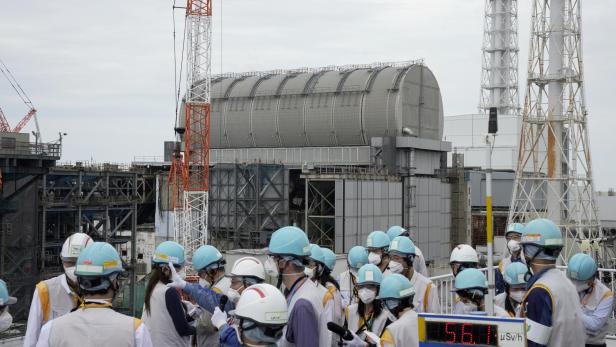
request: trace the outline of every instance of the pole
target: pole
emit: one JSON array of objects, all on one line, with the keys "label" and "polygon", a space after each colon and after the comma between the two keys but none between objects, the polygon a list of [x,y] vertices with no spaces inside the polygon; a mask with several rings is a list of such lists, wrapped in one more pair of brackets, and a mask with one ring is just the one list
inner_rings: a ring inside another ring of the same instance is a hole
[{"label": "pole", "polygon": [[487,270],[488,284],[488,296],[484,303],[486,311],[490,316],[494,316],[495,277],[494,279],[493,258],[493,225],[492,202],[492,146],[494,138],[494,134],[487,134],[486,137],[486,223],[487,241],[488,257],[487,264],[488,272]]}]

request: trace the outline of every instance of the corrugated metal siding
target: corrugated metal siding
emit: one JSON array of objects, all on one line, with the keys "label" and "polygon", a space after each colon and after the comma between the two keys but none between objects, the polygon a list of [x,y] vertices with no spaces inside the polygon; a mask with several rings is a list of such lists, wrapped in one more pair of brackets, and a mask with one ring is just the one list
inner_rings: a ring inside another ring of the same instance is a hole
[{"label": "corrugated metal siding", "polygon": [[[212,148],[278,147],[325,146],[349,146],[368,145],[371,137],[393,136],[399,135],[403,126],[413,127],[420,136],[441,140],[442,111],[440,94],[436,80],[428,68],[417,65],[410,65],[402,67],[362,68],[342,71],[338,70],[261,76],[226,77],[212,82]],[[421,107],[421,121],[416,118]]]}]

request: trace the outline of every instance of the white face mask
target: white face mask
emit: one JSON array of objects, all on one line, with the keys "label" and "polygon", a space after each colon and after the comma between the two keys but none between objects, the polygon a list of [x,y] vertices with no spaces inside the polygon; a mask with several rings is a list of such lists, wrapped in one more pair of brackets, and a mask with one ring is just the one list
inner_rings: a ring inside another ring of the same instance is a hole
[{"label": "white face mask", "polygon": [[72,267],[66,267],[64,268],[67,278],[74,283],[77,283],[77,278],[75,274],[76,268],[75,266],[70,266]]},{"label": "white face mask", "polygon": [[380,264],[382,259],[381,255],[373,252],[370,252],[368,256],[368,260],[370,264],[376,265]]},{"label": "white face mask", "polygon": [[580,281],[574,280],[576,281],[572,281],[576,288],[576,291],[579,293],[583,292],[589,289],[589,287],[590,287],[586,281]]},{"label": "white face mask", "polygon": [[204,288],[207,289],[209,289],[211,287],[211,283],[205,279],[201,278],[199,278],[199,285]]},{"label": "white face mask", "polygon": [[393,273],[396,274],[401,274],[404,270],[404,268],[402,264],[398,262],[394,261],[390,261],[388,265],[389,270]]},{"label": "white face mask", "polygon": [[463,310],[463,314],[470,314],[470,313],[478,311],[478,307],[476,304],[472,303],[464,303]]},{"label": "white face mask", "polygon": [[304,272],[308,277],[309,279],[313,279],[314,275],[314,269],[307,266],[304,268]]},{"label": "white face mask", "polygon": [[365,304],[369,304],[373,302],[376,296],[376,294],[373,290],[366,288],[360,288],[358,292],[359,299]]},{"label": "white face mask", "polygon": [[518,303],[521,303],[523,298],[525,294],[525,291],[511,291],[510,293],[510,297],[515,301]]},{"label": "white face mask", "polygon": [[9,314],[7,309],[5,307],[4,312],[3,311],[0,315],[0,332],[2,332],[8,330],[12,324],[13,319],[11,315]]},{"label": "white face mask", "polygon": [[227,296],[230,301],[236,304],[240,297],[240,295],[239,291],[232,288],[230,288],[227,292],[226,296]]},{"label": "white face mask", "polygon": [[278,277],[279,275],[278,266],[275,261],[272,257],[268,257],[264,265],[264,268],[267,275],[271,277]]},{"label": "white face mask", "polygon": [[512,239],[508,241],[507,246],[508,249],[510,253],[512,253],[517,252],[521,250],[520,242],[516,240]]}]

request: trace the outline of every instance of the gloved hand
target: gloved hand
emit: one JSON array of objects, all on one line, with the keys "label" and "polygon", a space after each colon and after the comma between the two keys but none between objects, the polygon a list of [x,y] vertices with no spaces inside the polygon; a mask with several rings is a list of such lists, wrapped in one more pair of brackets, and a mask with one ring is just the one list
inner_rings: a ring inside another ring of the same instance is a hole
[{"label": "gloved hand", "polygon": [[193,318],[193,319],[197,319],[201,314],[201,308],[197,305],[192,304],[190,301],[186,301],[184,300],[182,301],[185,307],[187,315]]},{"label": "gloved hand", "polygon": [[188,283],[182,279],[177,273],[172,263],[170,261],[168,265],[169,266],[171,273],[171,282],[165,285],[168,287],[178,289],[184,289]]},{"label": "gloved hand", "polygon": [[353,336],[353,340],[347,341],[348,340],[343,340],[343,346],[348,347],[367,347],[368,345],[369,344],[362,339],[356,334],[352,332],[351,332]]},{"label": "gloved hand", "polygon": [[226,324],[227,324],[227,321],[228,317],[226,312],[221,311],[219,307],[216,307],[212,315],[211,320],[212,324],[218,329],[220,330],[220,328]]}]

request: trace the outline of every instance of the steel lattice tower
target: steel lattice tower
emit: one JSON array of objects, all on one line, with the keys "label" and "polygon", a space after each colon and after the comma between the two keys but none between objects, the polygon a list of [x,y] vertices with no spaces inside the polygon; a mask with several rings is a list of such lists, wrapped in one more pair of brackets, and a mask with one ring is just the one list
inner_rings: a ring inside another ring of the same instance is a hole
[{"label": "steel lattice tower", "polygon": [[603,238],[597,215],[587,126],[588,114],[585,106],[581,25],[581,0],[533,0],[533,6],[527,84],[517,169],[509,220],[524,222],[540,217],[549,218],[561,227],[566,240],[565,250],[562,255],[565,262],[578,250],[590,251],[598,257],[593,248],[584,246],[594,244]]},{"label": "steel lattice tower", "polygon": [[170,180],[174,183],[174,192],[177,202],[174,207],[175,221],[174,231],[176,240],[185,247],[186,254],[191,256],[198,247],[207,243],[208,221],[209,163],[210,141],[210,121],[211,111],[210,98],[211,76],[211,21],[212,9],[210,0],[188,0],[186,9],[187,81],[184,110],[184,127],[179,134],[183,139],[183,147],[174,159]]},{"label": "steel lattice tower", "polygon": [[519,115],[518,70],[518,0],[486,0],[485,7],[484,36],[482,50],[482,66],[479,111],[487,114],[491,107],[498,107],[498,115]]}]

